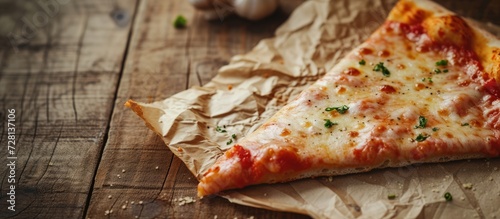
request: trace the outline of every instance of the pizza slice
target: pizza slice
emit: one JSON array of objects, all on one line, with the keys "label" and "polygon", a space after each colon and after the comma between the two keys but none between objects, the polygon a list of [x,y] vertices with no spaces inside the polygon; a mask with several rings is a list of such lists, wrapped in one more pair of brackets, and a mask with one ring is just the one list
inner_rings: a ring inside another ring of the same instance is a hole
[{"label": "pizza slice", "polygon": [[401,0],[390,13],[385,23],[362,44],[353,50],[322,78],[301,93],[254,132],[248,135],[223,154],[203,176],[198,186],[198,195],[202,197],[228,189],[241,188],[249,185],[290,181],[301,178],[344,174],[367,171],[376,168],[395,167],[424,162],[442,162],[452,160],[482,157],[500,156],[500,49],[500,41],[491,35],[479,29],[471,22],[463,19],[433,2],[412,0]]}]

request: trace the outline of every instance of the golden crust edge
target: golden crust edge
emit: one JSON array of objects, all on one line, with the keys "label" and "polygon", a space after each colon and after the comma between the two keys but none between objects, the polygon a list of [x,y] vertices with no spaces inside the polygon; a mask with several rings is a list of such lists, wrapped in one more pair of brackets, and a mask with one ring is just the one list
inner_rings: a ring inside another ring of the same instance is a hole
[{"label": "golden crust edge", "polygon": [[[396,21],[411,24],[419,23],[423,24],[430,19],[438,19],[441,17],[447,17],[451,16],[458,17],[465,22],[470,30],[471,37],[465,37],[471,41],[467,42],[478,57],[485,71],[490,77],[495,79],[496,83],[500,85],[500,39],[487,31],[481,28],[478,24],[471,20],[458,15],[453,12],[434,2],[429,0],[400,0],[394,7],[389,14],[386,20]],[[468,29],[463,31],[468,32]]]}]

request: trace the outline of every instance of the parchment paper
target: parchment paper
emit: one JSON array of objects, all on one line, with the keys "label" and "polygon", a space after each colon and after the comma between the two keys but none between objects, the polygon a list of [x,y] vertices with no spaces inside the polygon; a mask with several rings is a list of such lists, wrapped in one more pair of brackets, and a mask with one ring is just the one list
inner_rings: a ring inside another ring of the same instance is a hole
[{"label": "parchment paper", "polygon": [[[227,66],[222,67],[210,83],[202,87],[194,87],[162,101],[151,103],[141,103],[129,102],[129,106],[144,119],[147,125],[161,136],[166,144],[187,166],[197,179],[214,163],[215,159],[234,144],[229,142],[233,133],[238,139],[254,130],[305,87],[319,78],[350,50],[368,37],[384,20],[395,1],[336,0],[332,1],[308,1],[300,6],[276,32],[275,38],[263,40],[251,51],[244,55],[235,56]],[[219,195],[235,203],[262,208],[306,214],[316,218],[489,218],[500,217],[500,158],[457,161],[437,164],[418,164],[406,167],[377,170],[365,173],[300,180],[288,183],[253,186],[243,189],[224,192]],[[481,24],[496,35],[500,36],[500,28],[490,25]],[[450,191],[454,200],[448,203],[442,195]],[[227,131],[223,133],[217,131],[217,126]],[[395,199],[387,199],[390,194],[396,195]]]}]

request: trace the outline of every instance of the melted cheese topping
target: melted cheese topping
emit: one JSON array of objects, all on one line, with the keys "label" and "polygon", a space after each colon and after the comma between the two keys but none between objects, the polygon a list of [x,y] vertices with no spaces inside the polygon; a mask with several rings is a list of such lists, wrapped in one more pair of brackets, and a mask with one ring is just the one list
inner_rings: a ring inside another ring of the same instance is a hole
[{"label": "melted cheese topping", "polygon": [[[498,118],[500,106],[499,98],[489,93],[485,85],[487,79],[481,71],[481,67],[471,54],[454,47],[434,47],[433,42],[423,33],[409,32],[409,28],[399,23],[389,22],[375,34],[321,79],[282,110],[273,118],[274,122],[262,129],[270,137],[284,129],[293,130],[283,140],[294,142],[299,147],[304,156],[314,160],[320,153],[323,164],[340,163],[346,166],[356,166],[360,164],[377,165],[387,160],[391,162],[417,161],[428,158],[476,153],[483,153],[487,155],[499,155],[500,120]],[[325,111],[329,107],[345,106],[349,108],[343,115],[336,111]],[[387,75],[373,69],[380,63],[391,73]],[[417,127],[422,116],[427,122],[424,127]],[[324,126],[327,120],[335,124],[329,128]],[[447,65],[436,65],[441,60],[446,60]],[[366,61],[364,65],[358,64],[362,60]]]},{"label": "melted cheese topping", "polygon": [[[199,187],[199,194],[209,194],[223,189],[243,187],[248,184],[281,181],[298,178],[336,173],[356,172],[353,168],[364,168],[369,169],[380,166],[397,166],[417,162],[435,161],[440,158],[453,159],[475,155],[500,156],[500,101],[498,93],[498,85],[483,72],[483,68],[474,53],[465,46],[437,42],[427,35],[420,24],[405,24],[397,22],[388,22],[366,41],[340,62],[325,76],[303,92],[255,132],[243,139],[204,175]],[[246,162],[238,168],[238,173],[227,173],[226,176],[233,176],[250,180],[244,182],[229,179],[217,180],[219,169],[230,169],[235,163],[224,159],[235,159]],[[211,188],[211,181],[217,181],[217,189]]]}]

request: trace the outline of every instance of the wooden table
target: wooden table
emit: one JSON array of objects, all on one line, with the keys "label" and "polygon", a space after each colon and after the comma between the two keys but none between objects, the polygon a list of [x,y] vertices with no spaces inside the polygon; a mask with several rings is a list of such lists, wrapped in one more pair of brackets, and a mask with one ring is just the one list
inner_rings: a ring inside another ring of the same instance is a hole
[{"label": "wooden table", "polygon": [[[197,181],[180,160],[171,153],[160,139],[130,110],[122,106],[129,99],[146,102],[161,100],[194,85],[203,85],[215,75],[218,68],[226,64],[232,56],[249,51],[259,40],[273,36],[274,30],[286,20],[286,15],[279,13],[259,22],[251,22],[233,16],[209,22],[186,1],[158,1],[136,0],[106,1],[92,0],[87,1],[51,0],[47,1],[0,1],[0,88],[2,128],[0,158],[3,162],[0,166],[1,173],[0,218],[215,218],[307,218],[302,215],[264,210],[237,205],[217,196],[182,205],[180,199],[186,197],[195,198]],[[478,20],[500,24],[500,4],[496,1],[474,1],[463,3],[451,0],[440,0],[446,7]],[[188,19],[188,28],[176,30],[171,23],[179,13]],[[15,211],[8,210],[11,189],[15,185]],[[15,136],[15,148],[8,147],[9,136]],[[10,170],[9,162],[15,162],[14,172]],[[15,118],[10,121],[12,129],[8,129],[8,118]]]}]

